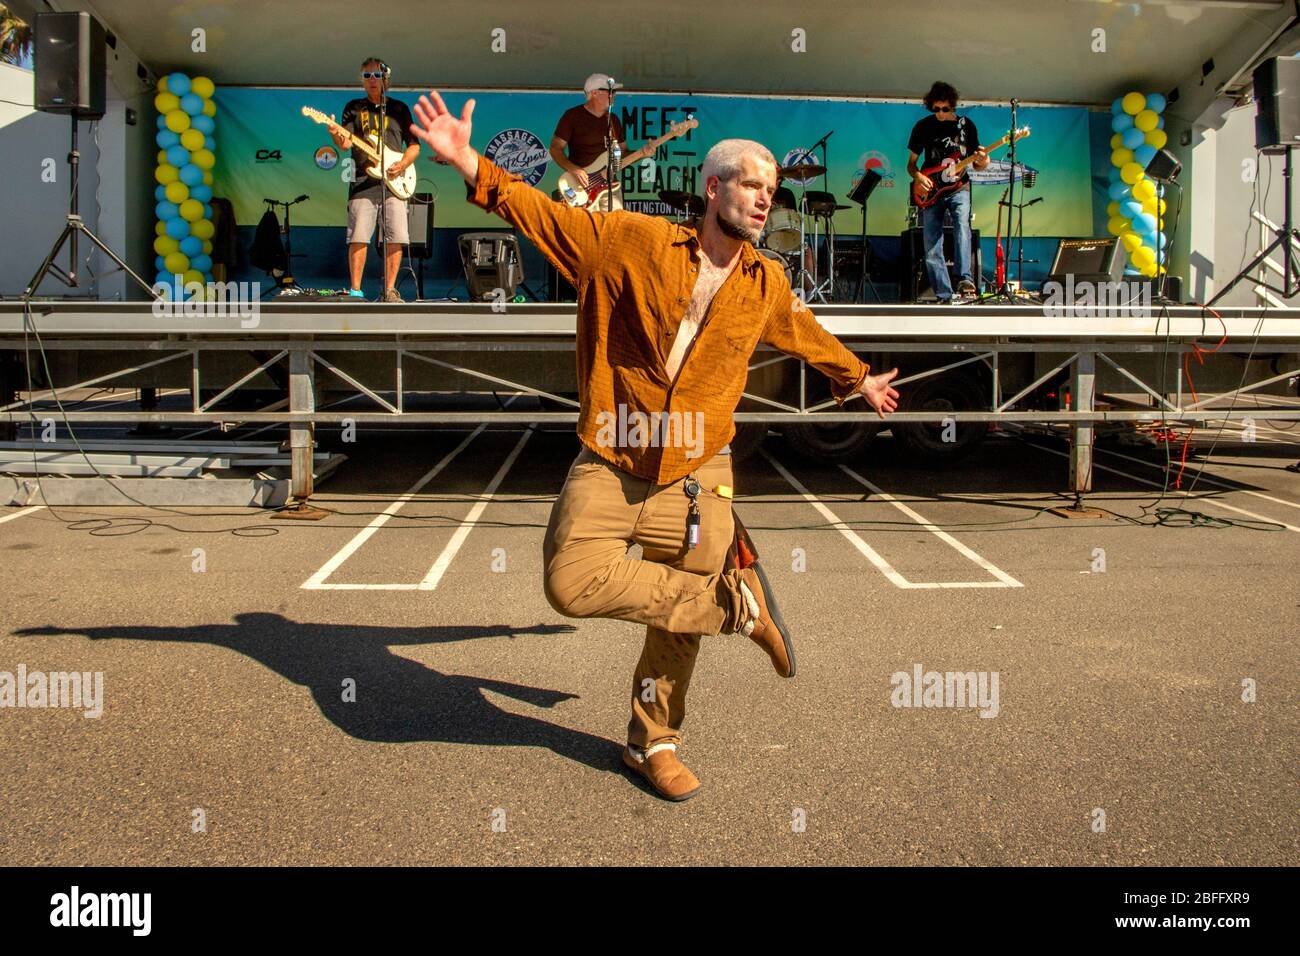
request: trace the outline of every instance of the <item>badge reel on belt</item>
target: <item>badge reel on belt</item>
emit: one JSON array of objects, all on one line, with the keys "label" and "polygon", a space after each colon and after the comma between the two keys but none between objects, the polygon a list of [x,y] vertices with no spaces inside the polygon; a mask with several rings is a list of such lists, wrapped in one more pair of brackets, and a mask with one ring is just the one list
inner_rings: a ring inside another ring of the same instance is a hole
[{"label": "badge reel on belt", "polygon": [[[701,485],[695,477],[691,476],[684,480],[683,489],[689,500],[687,519],[687,543],[689,549],[694,549],[699,545],[701,520],[698,499],[702,489]],[[728,499],[732,498],[732,489],[728,486],[721,485],[713,490],[715,494]]]}]

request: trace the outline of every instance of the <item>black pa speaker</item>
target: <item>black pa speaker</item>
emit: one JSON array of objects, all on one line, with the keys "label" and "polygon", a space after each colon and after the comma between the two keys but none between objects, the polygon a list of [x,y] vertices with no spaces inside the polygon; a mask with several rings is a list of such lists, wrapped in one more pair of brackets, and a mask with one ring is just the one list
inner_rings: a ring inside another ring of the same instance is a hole
[{"label": "black pa speaker", "polygon": [[[917,302],[922,294],[931,288],[925,260],[923,229],[917,227],[906,230],[901,236],[900,275],[900,293],[904,302]],[[945,262],[948,267],[951,287],[955,290],[960,280],[955,267],[955,243],[952,225],[944,225],[944,250]],[[982,285],[982,259],[979,230],[971,230],[971,271],[978,290]]]},{"label": "black pa speaker", "polygon": [[515,296],[518,285],[524,281],[523,265],[518,239],[512,232],[497,232],[460,233],[458,244],[465,272],[466,283],[471,299],[481,301],[492,299],[497,289],[502,290],[508,300]]},{"label": "black pa speaker", "polygon": [[408,220],[409,254],[411,258],[426,260],[432,256],[432,236],[435,210],[433,195],[429,193],[415,193],[407,205]]},{"label": "black pa speaker", "polygon": [[1257,106],[1256,125],[1256,149],[1273,149],[1300,144],[1300,59],[1289,57],[1275,57],[1260,64],[1253,73],[1254,93]]},{"label": "black pa speaker", "polygon": [[38,111],[73,114],[82,119],[100,119],[105,114],[106,96],[106,34],[102,24],[87,12],[38,13],[36,17],[33,61],[35,86],[35,106]]},{"label": "black pa speaker", "polygon": [[1068,276],[1073,276],[1073,283],[1117,282],[1121,280],[1127,263],[1127,254],[1122,242],[1114,237],[1087,239],[1064,239],[1059,242],[1054,260],[1046,281],[1059,283],[1065,288]]}]

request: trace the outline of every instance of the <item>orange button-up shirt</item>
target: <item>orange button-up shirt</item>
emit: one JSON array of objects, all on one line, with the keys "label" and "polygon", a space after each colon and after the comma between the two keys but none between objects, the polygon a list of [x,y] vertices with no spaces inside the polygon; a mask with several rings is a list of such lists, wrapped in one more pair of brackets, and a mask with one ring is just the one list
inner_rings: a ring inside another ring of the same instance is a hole
[{"label": "orange button-up shirt", "polygon": [[794,296],[782,268],[744,243],[739,263],[719,289],[673,382],[664,367],[699,274],[700,245],[696,230],[667,220],[627,211],[594,212],[557,202],[480,156],[476,186],[468,188],[470,202],[503,218],[531,240],[577,292],[577,376],[580,404],[578,432],[581,441],[598,456],[625,471],[664,485],[688,475],[729,443],[735,432],[733,416],[747,382],[749,358],[761,342],[815,366],[831,379],[833,396],[841,402],[858,389],[870,369],[819,324],[811,311]]}]

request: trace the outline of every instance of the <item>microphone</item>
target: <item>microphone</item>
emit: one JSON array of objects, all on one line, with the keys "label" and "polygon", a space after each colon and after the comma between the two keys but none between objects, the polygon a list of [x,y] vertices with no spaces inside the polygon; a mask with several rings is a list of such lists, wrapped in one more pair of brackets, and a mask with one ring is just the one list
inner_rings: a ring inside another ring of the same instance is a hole
[{"label": "microphone", "polygon": [[309,197],[306,193],[296,198],[293,202],[295,204],[309,199]]}]

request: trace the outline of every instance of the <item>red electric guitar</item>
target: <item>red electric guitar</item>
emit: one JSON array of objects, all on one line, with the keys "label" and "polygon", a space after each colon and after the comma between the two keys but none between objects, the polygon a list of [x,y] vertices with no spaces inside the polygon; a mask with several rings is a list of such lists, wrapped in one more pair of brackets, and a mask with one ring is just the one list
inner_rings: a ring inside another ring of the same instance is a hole
[{"label": "red electric guitar", "polygon": [[[915,204],[919,207],[926,208],[932,205],[943,195],[959,187],[961,177],[967,168],[979,157],[980,153],[973,153],[963,159],[954,153],[942,162],[920,171],[932,181],[932,187],[927,191],[914,181],[912,193]],[[1030,136],[1030,128],[1027,126],[1010,132],[1000,140],[985,148],[986,155],[1012,142]]]}]

